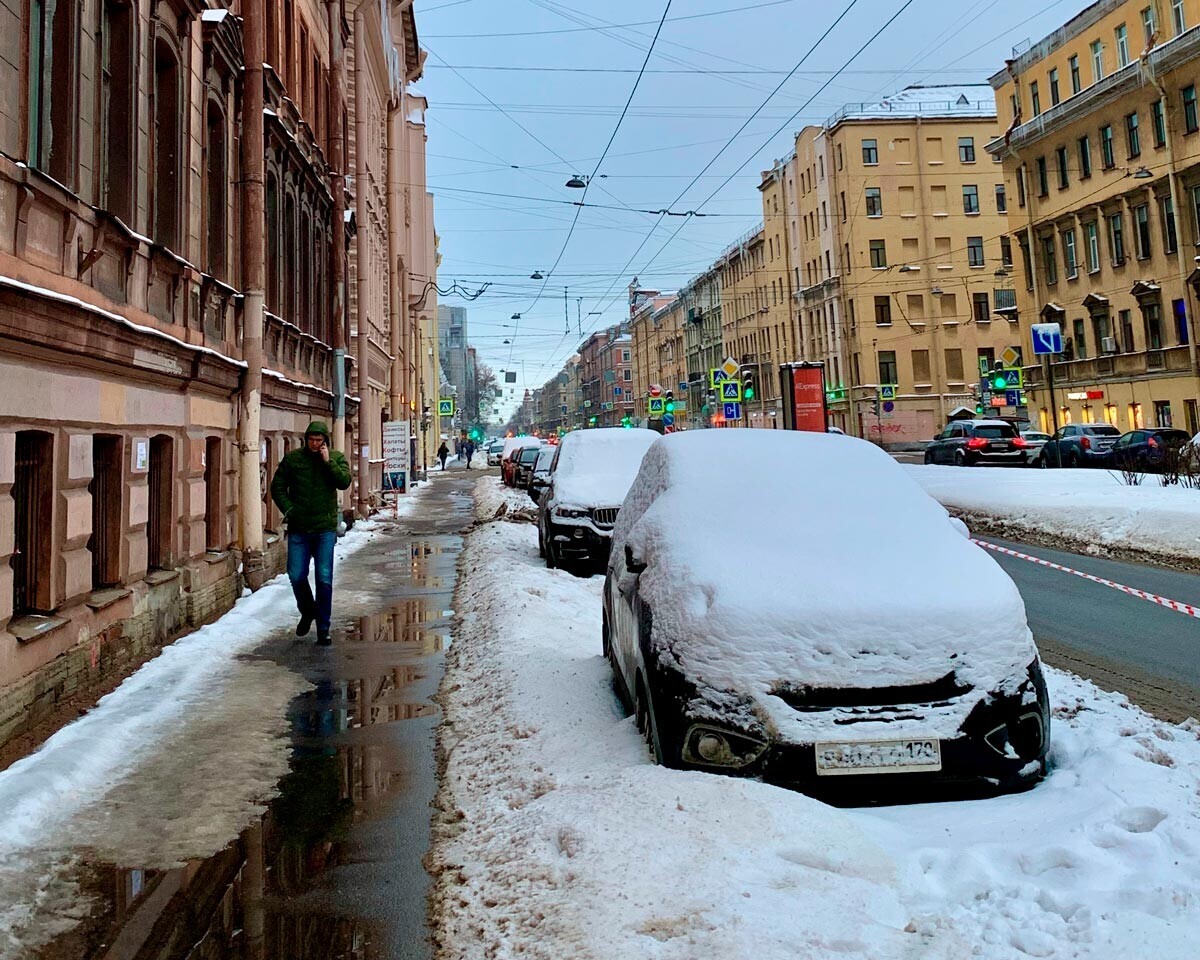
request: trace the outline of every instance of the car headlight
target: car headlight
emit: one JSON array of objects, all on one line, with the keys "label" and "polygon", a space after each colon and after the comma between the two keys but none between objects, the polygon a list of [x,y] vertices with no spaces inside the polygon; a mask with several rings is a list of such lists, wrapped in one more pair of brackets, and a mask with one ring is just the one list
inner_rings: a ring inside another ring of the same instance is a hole
[{"label": "car headlight", "polygon": [[754,762],[765,752],[767,744],[761,740],[742,734],[703,724],[696,724],[691,727],[685,740],[683,760],[704,765],[734,768],[744,767]]},{"label": "car headlight", "polygon": [[589,515],[588,510],[581,510],[572,508],[556,507],[554,512],[556,517],[565,518],[583,518]]}]

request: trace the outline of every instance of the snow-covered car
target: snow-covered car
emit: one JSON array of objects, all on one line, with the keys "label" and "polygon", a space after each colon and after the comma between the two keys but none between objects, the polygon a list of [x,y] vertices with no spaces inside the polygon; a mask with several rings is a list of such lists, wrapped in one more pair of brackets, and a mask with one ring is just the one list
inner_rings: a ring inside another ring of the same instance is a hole
[{"label": "snow-covered car", "polygon": [[539,450],[538,454],[528,486],[530,496],[535,502],[539,501],[543,492],[549,485],[552,464],[557,451],[557,445],[547,445]]},{"label": "snow-covered car", "polygon": [[[1046,686],[1021,597],[1010,578],[893,459],[872,444],[844,436],[776,431],[692,431],[658,442],[648,451],[617,518],[603,596],[603,649],[658,763],[758,777],[820,795],[868,802],[950,785],[1008,789],[1034,782],[1043,775],[1050,735]],[[723,464],[770,465],[739,471],[736,493],[713,503]]]},{"label": "snow-covered car", "polygon": [[528,447],[537,447],[541,445],[541,441],[537,437],[527,436],[505,438],[500,464],[502,481],[505,485],[512,486],[515,480],[516,463],[514,453],[518,456],[521,450]]},{"label": "snow-covered car", "polygon": [[487,446],[487,466],[499,466],[503,455],[504,445],[504,441],[496,441]]},{"label": "snow-covered car", "polygon": [[552,465],[549,484],[539,502],[538,521],[539,554],[544,556],[548,567],[555,567],[566,561],[589,559],[600,562],[606,559],[613,527],[630,484],[636,476],[644,454],[659,437],[659,433],[643,428],[597,428],[570,432],[560,442]]}]

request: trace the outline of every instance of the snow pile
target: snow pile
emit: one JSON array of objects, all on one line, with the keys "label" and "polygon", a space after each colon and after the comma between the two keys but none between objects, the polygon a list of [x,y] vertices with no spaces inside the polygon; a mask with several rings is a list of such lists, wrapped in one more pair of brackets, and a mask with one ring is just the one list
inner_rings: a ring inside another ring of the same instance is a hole
[{"label": "snow pile", "polygon": [[503,484],[499,477],[489,476],[478,479],[474,486],[474,516],[477,521],[486,522],[495,518],[498,510],[503,506],[506,518],[514,519],[514,514],[520,515],[522,519],[526,519],[529,511],[536,511],[537,505],[526,491],[508,487]]},{"label": "snow pile", "polygon": [[555,503],[561,505],[587,507],[620,507],[636,475],[645,453],[661,436],[654,431],[640,428],[601,428],[572,432],[562,439],[553,477]]},{"label": "snow pile", "polygon": [[431,868],[435,878],[434,925],[440,958],[520,956],[548,960],[745,960],[941,958],[1104,960],[1121,957],[1191,960],[1200,931],[1200,801],[1196,794],[1200,752],[1196,730],[1158,724],[1128,704],[1064,674],[1048,671],[1057,717],[1054,773],[1031,793],[985,801],[844,812],[759,782],[654,767],[631,719],[621,717],[600,647],[600,578],[585,580],[540,567],[532,528],[489,523],[467,536],[456,607],[461,618],[442,695],[446,718],[439,737],[445,765]]},{"label": "snow pile", "polygon": [[[963,538],[941,506],[923,492],[888,454],[861,440],[836,435],[746,430],[693,432],[664,438],[650,450],[617,520],[612,547],[618,556],[627,542],[636,558],[648,564],[638,590],[653,610],[653,641],[690,676],[710,688],[749,694],[769,712],[782,736],[802,743],[829,729],[827,717],[796,711],[773,694],[782,684],[871,687],[936,681],[953,669],[958,680],[977,689],[937,715],[856,724],[856,738],[955,732],[979,699],[1000,688],[1014,694],[1036,654],[1020,596],[1011,579],[986,552]],[[714,519],[711,481],[715,464],[767,462],[773,467],[756,473],[739,496],[727,498]]]},{"label": "snow pile", "polygon": [[1200,563],[1200,491],[1160,486],[1157,477],[1146,477],[1141,486],[1127,486],[1115,472],[1085,469],[1046,470],[980,469],[910,465],[904,469],[932,496],[973,526],[998,535],[1032,539],[1093,553],[1116,551]]}]

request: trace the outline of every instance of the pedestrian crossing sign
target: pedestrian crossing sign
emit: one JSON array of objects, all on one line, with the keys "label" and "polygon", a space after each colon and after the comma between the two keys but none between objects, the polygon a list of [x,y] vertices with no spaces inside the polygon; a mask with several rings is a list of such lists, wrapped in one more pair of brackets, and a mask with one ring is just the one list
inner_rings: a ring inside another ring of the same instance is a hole
[{"label": "pedestrian crossing sign", "polygon": [[661,418],[665,411],[665,398],[661,397],[650,397],[648,400],[648,416],[651,418]]},{"label": "pedestrian crossing sign", "polygon": [[720,384],[720,392],[719,396],[722,403],[732,402],[736,403],[742,401],[742,383],[738,380],[726,380]]},{"label": "pedestrian crossing sign", "polygon": [[710,375],[709,380],[711,388],[714,390],[718,389],[721,384],[730,378],[723,368],[710,368]]},{"label": "pedestrian crossing sign", "polygon": [[896,400],[897,386],[893,384],[885,384],[880,386],[880,399],[885,401]]},{"label": "pedestrian crossing sign", "polygon": [[438,415],[442,417],[447,417],[454,416],[455,412],[455,402],[454,398],[439,398],[438,403]]}]

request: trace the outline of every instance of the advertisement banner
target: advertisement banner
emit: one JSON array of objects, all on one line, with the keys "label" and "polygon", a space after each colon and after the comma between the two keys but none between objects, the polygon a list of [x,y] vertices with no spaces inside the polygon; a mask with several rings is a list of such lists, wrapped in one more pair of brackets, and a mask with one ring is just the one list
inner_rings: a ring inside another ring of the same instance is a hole
[{"label": "advertisement banner", "polygon": [[786,399],[784,409],[784,424],[787,429],[826,433],[828,417],[827,412],[824,373],[824,365],[820,363],[783,364],[780,368],[782,395]]},{"label": "advertisement banner", "polygon": [[397,494],[406,493],[411,466],[410,461],[410,421],[388,421],[383,424],[383,491]]}]

